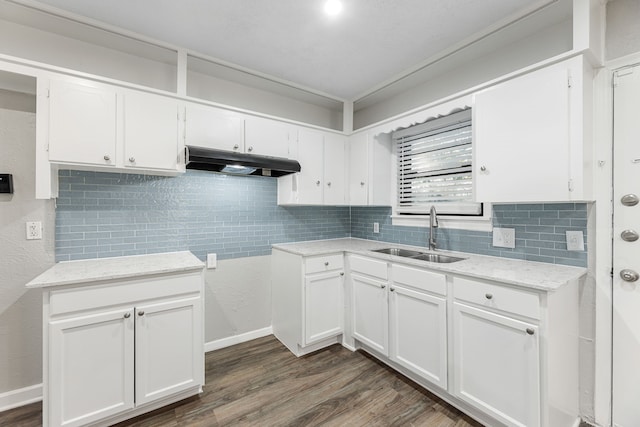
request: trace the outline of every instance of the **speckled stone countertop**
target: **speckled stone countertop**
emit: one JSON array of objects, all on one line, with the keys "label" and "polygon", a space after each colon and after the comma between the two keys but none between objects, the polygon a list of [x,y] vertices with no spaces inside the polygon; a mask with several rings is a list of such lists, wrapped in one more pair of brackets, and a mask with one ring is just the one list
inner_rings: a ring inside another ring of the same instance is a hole
[{"label": "speckled stone countertop", "polygon": [[466,259],[454,263],[442,264],[373,252],[372,250],[384,248],[395,247],[422,251],[427,252],[427,248],[353,238],[281,244],[274,244],[273,248],[303,256],[311,256],[339,252],[345,252],[363,255],[373,258],[426,268],[431,270],[463,275],[477,278],[497,281],[526,288],[547,291],[553,291],[573,280],[579,279],[588,272],[585,268],[503,258],[459,252],[437,251],[439,253],[461,257]]},{"label": "speckled stone countertop", "polygon": [[28,283],[25,287],[32,288],[42,288],[83,283],[87,282],[139,277],[144,275],[170,273],[203,269],[204,263],[188,251],[107,258],[62,262],[58,263]]}]

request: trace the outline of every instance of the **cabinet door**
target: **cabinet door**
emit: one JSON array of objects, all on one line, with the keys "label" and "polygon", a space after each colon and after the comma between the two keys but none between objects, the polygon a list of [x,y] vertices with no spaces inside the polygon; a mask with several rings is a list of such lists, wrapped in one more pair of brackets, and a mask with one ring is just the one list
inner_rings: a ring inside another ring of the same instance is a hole
[{"label": "cabinet door", "polygon": [[139,306],[135,308],[136,328],[136,404],[139,405],[185,390],[203,382],[203,342],[200,298],[194,297],[179,300]]},{"label": "cabinet door", "polygon": [[352,317],[353,337],[384,355],[388,355],[388,316],[387,293],[387,283],[382,281],[373,279],[358,275],[352,273],[351,277],[352,283]]},{"label": "cabinet door", "polygon": [[564,62],[492,87],[475,95],[473,111],[474,149],[474,172],[475,200],[481,202],[547,201],[565,201],[571,199],[569,188],[570,172],[570,103],[569,70]]},{"label": "cabinet door", "polygon": [[390,325],[391,359],[444,389],[447,389],[447,336],[446,313],[446,298],[433,296],[395,285],[391,285],[390,294]]},{"label": "cabinet door", "polygon": [[116,162],[116,91],[94,86],[88,81],[86,85],[64,81],[52,80],[50,84],[49,139],[49,161],[58,162],[110,166],[114,166]]},{"label": "cabinet door", "polygon": [[453,306],[454,314],[454,392],[457,397],[500,420],[510,426],[535,427],[540,425],[540,367],[538,327],[534,325],[455,302]]},{"label": "cabinet door", "polygon": [[324,198],[323,200],[325,205],[346,205],[346,181],[345,177],[346,173],[345,163],[346,155],[346,138],[342,136],[328,133],[324,135]]},{"label": "cabinet door", "polygon": [[117,310],[108,312],[90,314],[63,320],[49,321],[49,378],[47,395],[49,400],[49,426],[78,426],[87,424],[124,411],[134,407],[134,331],[133,310]]},{"label": "cabinet door", "polygon": [[368,134],[362,134],[354,135],[349,141],[349,205],[368,205],[368,169],[369,165],[368,146]]},{"label": "cabinet door", "polygon": [[330,273],[324,274],[307,276],[305,280],[305,293],[304,297],[305,311],[304,320],[305,318],[305,346],[323,339],[339,335],[343,332],[344,303],[343,288],[343,273],[339,271],[335,271]]},{"label": "cabinet door", "polygon": [[290,134],[294,131],[292,127],[284,123],[273,120],[264,119],[256,117],[247,117],[245,125],[245,149],[246,153],[285,158],[289,157],[289,146]]},{"label": "cabinet door", "polygon": [[212,107],[208,107],[195,104],[187,104],[186,109],[186,127],[185,136],[187,145],[230,151],[244,152],[244,118],[237,114]]},{"label": "cabinet door", "polygon": [[124,96],[124,163],[125,167],[152,169],[176,170],[177,166],[179,145],[178,126],[178,101],[169,98],[147,94],[128,92]]},{"label": "cabinet door", "polygon": [[301,165],[301,171],[293,178],[297,180],[297,203],[302,204],[312,204],[319,205],[323,203],[323,188],[324,184],[323,171],[324,158],[323,157],[323,135],[320,133],[301,129],[298,134],[298,160]]}]

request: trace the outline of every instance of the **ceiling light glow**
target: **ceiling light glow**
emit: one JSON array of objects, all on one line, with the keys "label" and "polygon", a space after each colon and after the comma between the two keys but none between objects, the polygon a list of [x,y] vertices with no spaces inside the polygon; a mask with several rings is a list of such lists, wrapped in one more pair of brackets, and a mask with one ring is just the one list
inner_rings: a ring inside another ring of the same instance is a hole
[{"label": "ceiling light glow", "polygon": [[343,6],[341,1],[339,0],[327,0],[324,6],[325,13],[330,16],[335,16],[339,14],[342,10]]}]

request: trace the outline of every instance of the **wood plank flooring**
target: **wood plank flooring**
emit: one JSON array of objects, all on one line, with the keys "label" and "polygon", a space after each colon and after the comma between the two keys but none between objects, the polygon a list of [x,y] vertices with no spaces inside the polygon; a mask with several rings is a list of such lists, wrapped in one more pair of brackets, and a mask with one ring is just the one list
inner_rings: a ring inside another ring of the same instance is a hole
[{"label": "wood plank flooring", "polygon": [[[206,357],[206,383],[203,394],[122,423],[117,427],[230,426],[393,426],[477,427],[481,425],[409,380],[362,352],[353,353],[337,345],[301,358],[297,358],[271,336],[208,353]],[[38,403],[0,413],[0,426],[41,426],[41,405]]]}]

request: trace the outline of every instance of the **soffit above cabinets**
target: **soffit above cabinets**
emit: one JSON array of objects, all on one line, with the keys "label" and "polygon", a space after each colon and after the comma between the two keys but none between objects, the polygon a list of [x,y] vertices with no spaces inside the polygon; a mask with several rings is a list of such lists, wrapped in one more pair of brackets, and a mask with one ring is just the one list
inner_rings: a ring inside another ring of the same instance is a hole
[{"label": "soffit above cabinets", "polygon": [[[383,88],[388,97],[390,84],[408,75],[414,77],[431,63],[503,31],[512,24],[552,7],[555,13],[542,14],[541,22],[529,27],[534,31],[571,18],[571,0],[439,0],[404,0],[400,3],[389,0],[343,0],[343,13],[336,17],[327,17],[322,11],[324,0],[194,0],[187,2],[163,0],[114,0],[107,2],[96,0],[3,0],[2,4],[44,12],[63,20],[56,25],[48,24],[47,30],[78,38],[78,21],[94,30],[101,27],[115,31],[108,37],[118,44],[127,44],[126,40],[118,40],[115,30],[123,29],[157,43],[146,46],[163,62],[172,62],[171,57],[176,46],[219,60],[224,65],[235,65],[242,70],[252,70],[337,99],[358,100]],[[9,19],[23,22],[25,12],[13,11]],[[76,22],[76,26],[60,25],[64,20]]]}]

